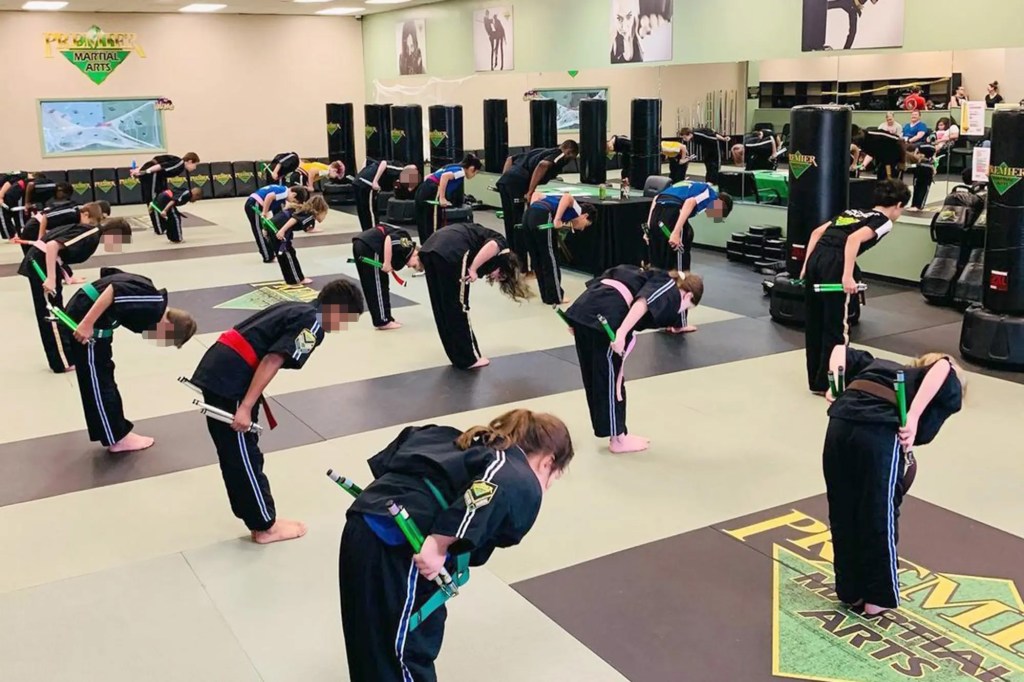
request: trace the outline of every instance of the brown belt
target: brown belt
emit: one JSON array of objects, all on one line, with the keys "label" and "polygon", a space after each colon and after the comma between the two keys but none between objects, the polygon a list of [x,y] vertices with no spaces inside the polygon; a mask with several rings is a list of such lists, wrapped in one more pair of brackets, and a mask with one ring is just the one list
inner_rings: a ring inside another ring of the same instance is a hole
[{"label": "brown belt", "polygon": [[897,395],[893,389],[868,380],[855,380],[847,386],[847,390],[856,390],[876,397],[894,405],[898,405]]}]

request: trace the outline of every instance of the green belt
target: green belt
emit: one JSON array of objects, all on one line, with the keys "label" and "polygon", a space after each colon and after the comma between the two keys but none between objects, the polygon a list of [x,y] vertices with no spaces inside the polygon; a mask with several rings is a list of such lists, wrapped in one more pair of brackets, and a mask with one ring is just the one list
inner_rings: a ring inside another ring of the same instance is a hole
[{"label": "green belt", "polygon": [[[113,337],[113,333],[120,323],[115,323],[110,329],[95,329],[91,338],[98,339],[109,339]],[[100,295],[98,291],[92,283],[84,283],[81,288],[80,291],[86,295],[93,302],[97,301]]]},{"label": "green belt", "polygon": [[[438,589],[423,605],[418,611],[411,616],[408,631],[413,631],[435,611],[442,606],[451,597],[442,590]],[[456,572],[452,574],[452,579],[457,587],[461,587],[467,583],[470,577],[469,568],[470,555],[468,552],[455,556]],[[441,506],[444,511],[450,507],[438,488],[428,479],[424,478],[424,482]]]}]

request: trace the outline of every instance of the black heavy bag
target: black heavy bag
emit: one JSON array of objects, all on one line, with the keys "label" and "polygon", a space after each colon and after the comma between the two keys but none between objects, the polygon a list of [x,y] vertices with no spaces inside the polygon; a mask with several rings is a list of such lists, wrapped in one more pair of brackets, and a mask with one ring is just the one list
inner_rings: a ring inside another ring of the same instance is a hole
[{"label": "black heavy bag", "polygon": [[939,305],[944,305],[951,302],[953,288],[959,273],[960,244],[945,244],[941,243],[937,245],[935,254],[931,262],[927,265],[922,273],[920,284],[920,289],[923,296],[928,302]]},{"label": "black heavy bag", "polygon": [[508,133],[507,100],[501,99],[487,99],[483,101],[484,145],[484,169],[491,173],[500,173],[509,154]]},{"label": "black heavy bag", "polygon": [[530,100],[530,143],[532,148],[550,148],[558,146],[557,109],[557,104],[554,100],[546,99]]},{"label": "black heavy bag", "polygon": [[433,105],[428,108],[430,162],[432,169],[438,169],[451,164],[460,163],[465,155],[463,132],[463,108],[459,105]]},{"label": "black heavy bag", "polygon": [[630,135],[632,143],[632,160],[629,180],[632,187],[642,188],[649,176],[660,174],[661,164],[661,121],[662,103],[660,99],[633,99],[631,105],[631,122]]},{"label": "black heavy bag", "polygon": [[188,174],[188,178],[192,188],[199,188],[202,192],[202,199],[209,199],[214,198],[210,164],[208,163],[201,163],[197,165],[195,170]]},{"label": "black heavy bag", "polygon": [[584,184],[590,184],[594,185],[605,183],[607,179],[607,101],[603,99],[596,99],[589,98],[581,100],[579,109],[580,119],[580,181]]},{"label": "black heavy bag", "polygon": [[93,169],[93,178],[94,196],[96,201],[106,201],[113,205],[120,205],[115,168],[105,168],[103,169]]},{"label": "black heavy bag", "polygon": [[392,105],[388,104],[364,104],[365,122],[366,152],[367,157],[374,160],[391,159],[391,138],[392,118],[391,111]]},{"label": "black heavy bag", "polygon": [[392,125],[391,134],[392,149],[391,158],[399,165],[412,164],[416,166],[422,178],[424,167],[424,150],[422,108],[418,105],[396,105],[391,108]]},{"label": "black heavy bag", "polygon": [[955,285],[953,293],[953,304],[964,309],[970,305],[981,303],[983,296],[984,270],[984,248],[975,248],[970,251],[967,263],[964,267]]},{"label": "black heavy bag", "polygon": [[212,181],[212,189],[214,198],[229,198],[237,196],[233,168],[231,162],[214,162],[210,164],[210,169]]},{"label": "black heavy bag", "polygon": [[91,170],[87,169],[68,170],[68,183],[72,185],[73,193],[71,199],[77,203],[83,204],[95,201],[92,174]]},{"label": "black heavy bag", "polygon": [[357,169],[356,164],[354,128],[354,108],[352,103],[330,103],[326,105],[328,146],[328,162],[341,161],[345,164],[346,173],[354,173]]},{"label": "black heavy bag", "polygon": [[237,161],[232,163],[233,174],[235,179],[235,184],[237,196],[243,197],[247,197],[258,189],[258,179],[255,172],[256,164],[251,161]]},{"label": "black heavy bag", "polygon": [[115,168],[115,175],[118,185],[118,190],[119,200],[121,205],[133,205],[143,203],[141,180],[131,176],[131,170],[129,167]]}]

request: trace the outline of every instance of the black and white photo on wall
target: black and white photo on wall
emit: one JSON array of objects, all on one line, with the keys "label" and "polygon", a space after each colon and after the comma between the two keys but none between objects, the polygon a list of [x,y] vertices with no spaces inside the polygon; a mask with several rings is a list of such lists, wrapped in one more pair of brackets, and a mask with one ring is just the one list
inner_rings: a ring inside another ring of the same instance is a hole
[{"label": "black and white photo on wall", "polygon": [[474,11],[474,21],[473,26],[475,71],[505,71],[514,69],[514,48],[513,10],[511,6],[492,7]]},{"label": "black and white photo on wall", "polygon": [[611,9],[610,26],[610,63],[614,64],[658,62],[671,60],[673,52],[673,0],[609,0]]},{"label": "black and white photo on wall", "polygon": [[802,52],[829,50],[870,49],[903,47],[905,12],[905,0],[803,0],[802,35]]},{"label": "black and white photo on wall", "polygon": [[421,20],[408,20],[396,24],[396,43],[399,71],[399,75],[419,75],[425,73],[426,53],[425,22]]}]

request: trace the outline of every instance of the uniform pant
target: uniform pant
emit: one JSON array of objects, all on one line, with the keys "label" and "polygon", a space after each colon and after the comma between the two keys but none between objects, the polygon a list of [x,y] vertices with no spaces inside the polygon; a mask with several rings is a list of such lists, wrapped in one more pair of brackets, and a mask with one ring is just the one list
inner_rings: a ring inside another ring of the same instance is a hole
[{"label": "uniform pant", "polygon": [[365,300],[367,309],[370,314],[374,327],[381,327],[395,320],[391,315],[391,308],[389,290],[389,276],[381,270],[362,262],[360,258],[364,257],[383,262],[382,255],[378,253],[361,241],[353,241],[353,254],[356,260],[356,266]]},{"label": "uniform pant", "polygon": [[[145,205],[150,206],[157,195],[167,189],[167,177],[165,173],[160,172],[149,174],[145,174],[141,176],[141,188]],[[149,211],[151,224],[155,233],[159,235],[163,234],[156,214],[151,208]]]},{"label": "uniform pant", "polygon": [[529,271],[533,266],[528,259],[529,249],[524,236],[515,226],[522,223],[526,207],[524,198],[529,186],[525,182],[518,179],[508,179],[503,176],[497,183],[497,187],[501,201],[506,238],[512,252],[516,254],[524,270]]},{"label": "uniform pant", "polygon": [[342,620],[351,682],[437,682],[434,662],[441,648],[447,614],[444,605],[435,611],[413,631],[408,631],[409,618],[437,588],[433,583],[420,578],[408,546],[389,546],[382,542],[361,517],[353,516],[347,520],[341,538],[339,565],[339,586]]},{"label": "uniform pant", "polygon": [[[41,340],[50,368],[56,373],[64,373],[70,368],[69,355],[68,349],[77,342],[73,339],[71,333],[64,325],[57,321],[48,319],[50,314],[46,306],[47,298],[40,281],[34,271],[28,279],[31,291]],[[63,307],[61,272],[58,271],[56,278],[56,292],[51,300],[52,304],[58,307]]]},{"label": "uniform pant", "polygon": [[626,426],[626,393],[624,383],[620,401],[617,393],[617,381],[622,369],[623,358],[611,350],[608,336],[603,329],[596,329],[573,323],[575,343],[594,434],[598,437],[611,437],[628,433]]},{"label": "uniform pant", "polygon": [[292,239],[287,239],[283,242],[275,240],[277,254],[277,260],[279,265],[284,279],[288,284],[295,285],[300,283],[305,278],[299,262],[297,256]]},{"label": "uniform pant", "polygon": [[721,144],[718,140],[713,143],[705,143],[702,148],[703,156],[703,161],[706,173],[705,177],[705,181],[717,186],[719,181],[721,162]]},{"label": "uniform pant", "polygon": [[898,163],[883,163],[876,159],[875,162],[876,176],[878,180],[894,179],[899,177],[900,173],[899,172]]},{"label": "uniform pant", "polygon": [[[299,169],[300,161],[299,156],[293,153],[284,153],[276,155],[272,161],[268,164],[267,180],[267,184],[285,184],[285,178]],[[273,176],[272,173],[277,164],[282,165],[276,180]]]},{"label": "uniform pant", "polygon": [[689,163],[690,162],[680,163],[678,158],[669,158],[669,165],[670,179],[673,184],[686,180]]},{"label": "uniform pant", "polygon": [[[217,450],[220,468],[232,510],[235,516],[243,521],[251,531],[266,531],[275,524],[276,511],[268,479],[263,473],[264,458],[258,443],[259,435],[251,433],[237,433],[227,424],[207,418],[208,430]],[[204,401],[233,415],[238,409],[239,401],[227,399],[204,390]],[[252,409],[252,422],[257,422],[259,414],[259,403]]]},{"label": "uniform pant", "polygon": [[833,418],[829,423],[824,446],[823,461],[834,555],[837,595],[841,601],[852,604],[862,599],[867,603],[890,608],[899,607],[898,563],[897,550],[899,509],[903,495],[904,458],[897,438],[895,425],[862,423]]},{"label": "uniform pant", "polygon": [[523,233],[536,274],[542,301],[549,305],[556,305],[562,302],[564,294],[561,284],[561,275],[555,252],[557,238],[555,229],[541,229],[537,226],[551,222],[554,214],[544,208],[529,207],[523,217],[522,227],[519,231]]},{"label": "uniform pant", "polygon": [[354,192],[357,214],[361,227],[363,231],[370,230],[377,224],[376,213],[374,204],[375,194],[371,187],[358,178],[354,184]]},{"label": "uniform pant", "polygon": [[421,253],[420,257],[423,264],[433,313],[440,339],[447,355],[453,366],[460,369],[468,369],[481,358],[479,347],[469,319],[469,284],[461,282],[468,263],[463,262],[452,264],[432,253]]},{"label": "uniform pant", "polygon": [[680,205],[662,205],[656,204],[651,217],[648,234],[650,258],[649,262],[652,267],[667,270],[689,271],[691,264],[691,252],[694,239],[694,231],[688,220],[684,224],[682,232],[682,248],[678,251],[672,248],[660,225],[664,224],[671,233],[679,217]]},{"label": "uniform pant", "polygon": [[[838,283],[842,281],[844,254],[841,247],[818,244],[807,264],[805,291],[806,304],[805,343],[806,363],[809,389],[821,393],[829,388],[827,377],[830,357],[835,346],[849,343],[849,322],[850,296],[843,292],[814,293],[813,284]],[[855,266],[855,279],[859,277],[859,271]]]},{"label": "uniform pant", "polygon": [[10,239],[18,235],[22,226],[21,218],[23,212],[10,210],[10,208],[0,207],[0,236],[4,239]]},{"label": "uniform pant", "polygon": [[933,183],[935,175],[935,168],[930,161],[926,160],[913,169],[912,173],[914,177],[912,206],[919,210],[925,207],[930,189]]},{"label": "uniform pant", "polygon": [[273,261],[276,256],[276,252],[272,251],[270,242],[264,232],[260,215],[255,209],[259,209],[259,205],[256,200],[249,198],[245,204],[245,213],[251,229],[255,243],[262,258],[265,263]]},{"label": "uniform pant", "polygon": [[75,365],[80,395],[88,429],[90,440],[108,447],[120,441],[132,431],[134,425],[125,418],[122,401],[114,376],[115,365],[112,358],[112,339],[95,339],[92,344],[83,345],[74,341],[69,347],[70,356]]},{"label": "uniform pant", "polygon": [[847,50],[851,49],[856,38],[859,20],[859,13],[854,4],[854,0],[828,0],[828,9],[842,9],[848,14],[849,27],[848,34],[843,49]]},{"label": "uniform pant", "polygon": [[176,208],[172,208],[167,213],[167,215],[157,214],[157,219],[160,226],[160,233],[165,234],[168,240],[173,243],[179,243],[183,241],[182,221],[180,212]]},{"label": "uniform pant", "polygon": [[439,228],[439,218],[444,210],[438,205],[427,202],[437,200],[439,187],[437,183],[428,180],[423,182],[417,187],[415,195],[415,212],[418,235],[422,244]]}]

